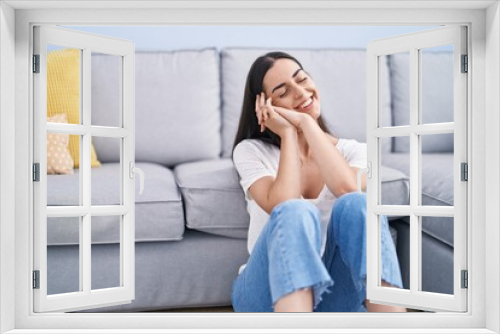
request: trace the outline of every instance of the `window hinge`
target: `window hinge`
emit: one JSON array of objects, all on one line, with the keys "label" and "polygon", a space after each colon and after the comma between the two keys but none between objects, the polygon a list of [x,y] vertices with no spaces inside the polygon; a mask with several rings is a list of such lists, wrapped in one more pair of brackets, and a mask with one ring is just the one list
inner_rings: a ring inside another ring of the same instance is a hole
[{"label": "window hinge", "polygon": [[461,57],[461,73],[468,73],[468,56],[464,54],[462,54]]},{"label": "window hinge", "polygon": [[468,164],[466,163],[461,163],[461,181],[468,181]]},{"label": "window hinge", "polygon": [[33,54],[33,73],[39,73],[40,71],[40,55],[35,54],[34,56]]},{"label": "window hinge", "polygon": [[468,288],[468,271],[466,270],[462,270],[461,273],[461,288],[464,289]]},{"label": "window hinge", "polygon": [[38,163],[34,163],[33,166],[33,181],[38,182],[40,181],[40,164]]},{"label": "window hinge", "polygon": [[40,271],[38,270],[34,270],[33,273],[33,289],[39,289],[40,287]]}]

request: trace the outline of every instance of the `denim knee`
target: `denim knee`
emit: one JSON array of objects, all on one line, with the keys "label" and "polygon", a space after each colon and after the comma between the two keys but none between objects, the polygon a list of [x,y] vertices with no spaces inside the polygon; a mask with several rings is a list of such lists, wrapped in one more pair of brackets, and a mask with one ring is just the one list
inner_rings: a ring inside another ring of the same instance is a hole
[{"label": "denim knee", "polygon": [[279,204],[275,207],[271,213],[271,219],[275,216],[279,214],[285,214],[291,217],[303,217],[303,216],[307,217],[312,216],[312,217],[320,219],[320,211],[315,205],[308,201],[303,199],[291,199],[283,202]]},{"label": "denim knee", "polygon": [[290,199],[282,202],[276,206],[273,210],[274,211],[281,208],[281,209],[290,210],[305,211],[309,210],[316,211],[318,210],[316,206],[309,201],[304,199]]},{"label": "denim knee", "polygon": [[366,193],[352,192],[343,195],[338,198],[335,203],[334,208],[339,206],[341,207],[347,205],[353,208],[361,208],[365,210],[366,211]]},{"label": "denim knee", "polygon": [[338,238],[342,232],[364,231],[366,223],[366,194],[360,194],[356,192],[352,192],[344,195],[337,199],[332,211],[331,224],[335,234]]},{"label": "denim knee", "polygon": [[321,215],[319,209],[313,204],[306,200],[300,199],[292,199],[283,202],[276,206],[271,213],[271,215],[269,223],[273,225],[283,224],[285,228],[282,230],[288,233],[295,234],[305,230],[308,234],[313,236],[321,242]]}]

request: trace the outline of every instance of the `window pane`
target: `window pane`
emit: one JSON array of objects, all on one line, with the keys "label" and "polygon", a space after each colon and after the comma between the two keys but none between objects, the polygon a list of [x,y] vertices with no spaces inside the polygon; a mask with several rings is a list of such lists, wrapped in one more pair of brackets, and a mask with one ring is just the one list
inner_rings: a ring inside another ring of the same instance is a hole
[{"label": "window pane", "polygon": [[391,92],[393,117],[393,125],[398,126],[410,125],[410,62],[409,64],[410,55],[409,51],[407,52],[390,55]]},{"label": "window pane", "polygon": [[390,82],[389,67],[389,60],[390,56],[379,56],[379,68],[380,80],[379,97],[380,101],[379,108],[380,108],[379,115],[379,127],[388,127],[392,126],[392,118],[387,115],[383,111],[387,109],[391,109],[391,99],[390,86],[383,83]]},{"label": "window pane", "polygon": [[92,109],[91,124],[93,125],[117,127],[121,127],[121,93],[122,89],[121,74],[121,56],[108,55],[95,52],[92,52],[92,56],[91,60],[92,66]]},{"label": "window pane", "polygon": [[118,205],[122,204],[121,185],[122,169],[120,163],[120,144],[122,139],[118,138],[100,137],[96,137],[92,137],[92,141],[96,150],[98,160],[101,162],[100,167],[91,169],[91,205]]},{"label": "window pane", "polygon": [[448,294],[453,294],[454,268],[454,250],[453,246],[454,234],[454,218],[450,217],[421,217],[422,226],[421,237],[421,254],[422,282],[421,291]]},{"label": "window pane", "polygon": [[70,124],[81,124],[80,109],[80,88],[81,50],[51,45],[47,45],[47,116],[51,117],[55,115],[62,114],[67,115],[67,122]]},{"label": "window pane", "polygon": [[[380,276],[381,280],[395,287],[394,285],[390,284],[396,280],[398,275],[401,275],[404,290],[409,290],[410,286],[410,277],[409,273],[410,261],[409,236],[409,217],[405,216],[401,217],[390,216],[386,216],[390,223],[388,225],[384,224],[380,225],[383,226],[389,227],[389,229],[381,230],[382,235],[379,236],[381,256],[381,261]],[[393,257],[391,257],[395,250],[398,258],[394,259]],[[380,223],[384,218],[380,216]]]},{"label": "window pane", "polygon": [[121,220],[122,216],[92,216],[91,223],[91,236],[92,241],[91,252],[92,255],[91,260],[92,273],[91,286],[91,290],[115,287],[120,287],[120,275],[121,265],[120,261],[121,235]]},{"label": "window pane", "polygon": [[81,291],[80,286],[80,217],[49,217],[47,220],[47,294],[49,295]]},{"label": "window pane", "polygon": [[381,165],[380,176],[381,205],[410,205],[410,199],[409,166],[410,163],[409,146],[409,139],[407,135],[406,137],[392,137],[380,138],[381,144],[380,146],[389,145],[397,140],[404,141],[406,147],[405,152],[382,152],[380,161]]},{"label": "window pane", "polygon": [[454,134],[439,134],[437,135],[427,135],[421,136],[422,151],[421,160],[421,178],[422,182],[421,205],[444,206],[454,206],[454,200]]},{"label": "window pane", "polygon": [[453,45],[446,45],[437,47],[424,49],[420,50],[421,62],[421,124],[449,122],[453,122],[454,106],[454,83],[453,70],[454,66],[453,51]]},{"label": "window pane", "polygon": [[[80,192],[80,180],[79,169],[75,167],[75,161],[74,157],[79,155],[80,136],[63,134],[47,133],[47,151],[46,155],[47,177],[47,206],[76,206],[81,205]],[[70,136],[75,138],[73,142],[69,141]],[[74,147],[69,145],[70,143],[74,144]]]}]

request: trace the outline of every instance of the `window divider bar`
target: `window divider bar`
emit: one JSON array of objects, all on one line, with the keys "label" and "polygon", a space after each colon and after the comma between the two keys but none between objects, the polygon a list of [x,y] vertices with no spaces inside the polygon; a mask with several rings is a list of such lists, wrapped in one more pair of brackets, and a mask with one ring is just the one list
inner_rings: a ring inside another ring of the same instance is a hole
[{"label": "window divider bar", "polygon": [[[418,125],[419,91],[420,87],[419,76],[419,51],[413,47],[410,51],[410,98],[410,106],[409,110],[410,128],[412,131]],[[410,214],[410,292],[415,293],[420,285],[420,263],[418,237],[418,217],[414,214]],[[410,207],[416,207],[419,203],[419,153],[418,155],[419,148],[418,135],[411,131],[409,135],[410,143]]]},{"label": "window divider bar", "polygon": [[378,205],[374,207],[373,212],[378,215],[383,215],[406,216],[413,214],[419,216],[442,217],[454,217],[455,213],[455,208],[451,206],[424,206],[420,205],[416,206],[406,205]]},{"label": "window divider bar", "polygon": [[90,293],[91,289],[91,218],[90,214],[86,214],[88,215],[83,216],[83,243],[79,246],[83,249],[82,262],[80,275],[83,280],[82,286],[83,284],[83,292]]},{"label": "window divider bar", "polygon": [[125,244],[124,235],[124,215],[120,216],[120,242],[119,246],[120,250],[120,262],[119,260],[120,266],[120,287],[124,286],[124,259]]},{"label": "window divider bar", "polygon": [[77,135],[84,135],[88,133],[89,132],[89,128],[85,126],[77,124],[52,123],[47,123],[46,128],[48,133],[64,134]]},{"label": "window divider bar", "polygon": [[446,123],[423,124],[412,127],[412,132],[418,135],[428,135],[439,134],[454,133],[454,124],[453,122],[450,122]]},{"label": "window divider bar", "polygon": [[91,135],[87,133],[86,135],[82,136],[82,140],[83,144],[81,145],[83,148],[80,154],[80,161],[79,168],[82,175],[82,181],[81,185],[82,193],[82,205],[85,207],[91,207]]},{"label": "window divider bar", "polygon": [[445,123],[424,124],[412,126],[401,126],[378,128],[373,130],[374,136],[378,138],[394,137],[403,136],[408,136],[412,133],[419,135],[428,135],[441,134],[454,133],[455,126],[453,122],[449,122]]},{"label": "window divider bar", "polygon": [[81,97],[82,105],[82,120],[81,124],[87,127],[91,126],[91,50],[88,48],[83,49],[82,70],[82,79],[81,77],[82,93]]},{"label": "window divider bar", "polygon": [[419,217],[413,214],[410,214],[410,289],[411,293],[415,293],[419,291],[420,283],[420,272],[419,249],[419,238],[417,238],[419,229],[418,227]]},{"label": "window divider bar", "polygon": [[81,100],[82,102],[82,125],[87,131],[83,136],[83,150],[81,150],[80,159],[80,171],[83,176],[81,187],[83,191],[83,206],[90,207],[91,203],[91,135],[89,131],[91,123],[91,50],[87,48],[83,49],[82,72],[81,82],[82,90]]},{"label": "window divider bar", "polygon": [[367,81],[367,99],[370,103],[367,103],[367,146],[376,149],[367,151],[367,161],[372,162],[372,178],[367,180],[367,236],[366,240],[367,258],[367,273],[372,273],[367,275],[367,294],[371,293],[378,285],[378,270],[381,259],[376,255],[378,248],[375,233],[378,223],[378,218],[372,209],[379,204],[380,192],[378,181],[379,171],[378,165],[380,158],[380,140],[373,135],[370,135],[370,129],[374,129],[378,127],[378,122],[380,110],[379,91],[380,87],[379,68],[380,63],[378,57],[372,53],[370,48],[367,48],[367,71],[366,75]]},{"label": "window divider bar", "polygon": [[[81,87],[82,119],[81,123],[87,131],[83,136],[83,149],[80,156],[80,171],[83,176],[81,187],[83,192],[83,206],[90,208],[91,204],[91,135],[89,131],[91,124],[91,50],[88,48],[84,48],[83,53],[81,71]],[[87,213],[83,218],[83,244],[79,247],[83,247],[83,262],[82,267],[83,287],[83,292],[90,294],[92,284],[91,283],[91,248],[92,244],[91,235],[91,214]]]},{"label": "window divider bar", "polygon": [[80,217],[85,215],[89,213],[90,209],[90,207],[78,206],[48,206],[46,209],[46,216],[49,217]]},{"label": "window divider bar", "polygon": [[84,258],[84,246],[83,248],[84,242],[84,223],[83,218],[81,215],[79,218],[79,291],[83,291],[84,289]]},{"label": "window divider bar", "polygon": [[122,215],[126,214],[130,212],[130,208],[127,207],[123,205],[101,205],[97,206],[91,206],[90,210],[91,216],[98,216],[117,215]]},{"label": "window divider bar", "polygon": [[47,123],[47,132],[50,133],[62,134],[77,135],[85,135],[89,133],[93,136],[107,137],[114,138],[122,138],[126,137],[130,135],[130,131],[128,129],[120,128],[109,127],[95,126],[89,126],[74,124]]},{"label": "window divider bar", "polygon": [[[417,59],[415,62],[418,64],[417,69],[417,96],[415,109],[416,113],[412,118],[417,122],[412,124],[412,128],[414,139],[416,142],[416,148],[414,145],[414,152],[412,153],[416,158],[417,164],[415,165],[418,172],[416,182],[418,195],[416,198],[418,205],[422,205],[422,158],[421,154],[422,142],[422,138],[421,133],[417,132],[418,128],[426,127],[422,123],[422,50],[417,48],[416,53]],[[417,240],[417,248],[418,254],[416,258],[418,267],[418,291],[422,291],[422,216],[417,215],[416,223],[417,221],[416,236],[412,239]]]},{"label": "window divider bar", "polygon": [[377,128],[373,130],[373,135],[378,138],[391,137],[403,136],[407,136],[411,133],[411,129],[410,126],[396,126],[392,127],[383,127]]},{"label": "window divider bar", "polygon": [[128,129],[122,128],[105,127],[99,126],[91,126],[89,130],[92,136],[106,137],[115,138],[122,138],[126,137],[130,135],[130,131]]},{"label": "window divider bar", "polygon": [[418,215],[418,216],[441,217],[454,217],[455,213],[455,207],[451,206],[424,206],[420,205],[411,208],[412,213]]}]

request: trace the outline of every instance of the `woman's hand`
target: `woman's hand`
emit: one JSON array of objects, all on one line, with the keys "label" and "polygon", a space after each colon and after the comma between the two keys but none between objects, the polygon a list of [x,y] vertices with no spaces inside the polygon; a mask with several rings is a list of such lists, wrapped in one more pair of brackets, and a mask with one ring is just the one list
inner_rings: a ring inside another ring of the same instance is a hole
[{"label": "woman's hand", "polygon": [[256,115],[258,119],[258,122],[261,127],[261,132],[263,132],[265,128],[267,128],[282,138],[286,132],[291,130],[295,131],[295,126],[275,111],[276,107],[271,104],[271,98],[266,99],[264,92],[256,96]]},{"label": "woman's hand", "polygon": [[282,116],[284,118],[289,122],[295,126],[298,130],[302,130],[302,126],[307,122],[314,119],[310,116],[310,115],[285,108],[274,106],[273,107],[275,112]]}]

